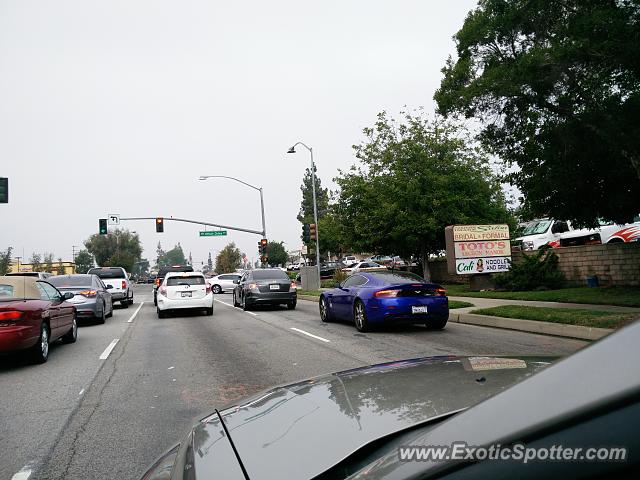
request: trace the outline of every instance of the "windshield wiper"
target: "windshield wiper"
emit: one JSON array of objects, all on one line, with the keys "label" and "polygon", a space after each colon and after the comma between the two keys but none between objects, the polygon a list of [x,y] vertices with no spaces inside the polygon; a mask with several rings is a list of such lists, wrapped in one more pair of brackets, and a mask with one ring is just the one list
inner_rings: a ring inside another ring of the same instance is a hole
[{"label": "windshield wiper", "polygon": [[250,480],[249,476],[236,448],[236,447],[232,439],[224,421],[218,410],[216,408],[215,412],[219,419],[223,429],[226,435],[236,458],[243,473],[245,480]]}]

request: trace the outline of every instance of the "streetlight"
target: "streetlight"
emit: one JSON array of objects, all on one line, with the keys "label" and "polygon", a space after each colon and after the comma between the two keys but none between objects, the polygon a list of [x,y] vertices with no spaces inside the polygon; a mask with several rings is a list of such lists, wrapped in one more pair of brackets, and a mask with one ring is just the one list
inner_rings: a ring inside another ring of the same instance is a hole
[{"label": "streetlight", "polygon": [[315,178],[315,166],[313,158],[313,149],[302,142],[299,141],[292,146],[287,152],[287,153],[291,154],[296,153],[295,148],[296,146],[301,145],[309,151],[311,159],[312,187],[313,204],[314,218],[314,222],[316,226],[316,263],[318,275],[318,279],[322,278],[321,277],[320,272],[320,255],[318,226],[317,209],[315,186],[316,181]]},{"label": "streetlight", "polygon": [[257,187],[234,177],[219,175],[209,175],[205,176],[200,176],[198,180],[206,180],[210,178],[223,178],[230,179],[236,181],[256,190],[260,193],[261,208],[262,222],[262,232],[263,238],[266,238],[265,216],[264,211],[263,191],[262,187]]}]

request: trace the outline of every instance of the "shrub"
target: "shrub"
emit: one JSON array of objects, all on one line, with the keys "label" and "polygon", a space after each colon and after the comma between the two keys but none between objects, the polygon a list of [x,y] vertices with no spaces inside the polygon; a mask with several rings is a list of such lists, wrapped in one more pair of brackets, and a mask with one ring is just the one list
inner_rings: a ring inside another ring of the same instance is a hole
[{"label": "shrub", "polygon": [[287,274],[290,279],[295,281],[297,276],[298,272],[294,271],[286,271]]},{"label": "shrub", "polygon": [[545,248],[540,250],[535,254],[530,255],[524,254],[521,261],[517,263],[511,263],[510,272],[496,274],[492,277],[496,286],[501,289],[511,291],[525,291],[551,289],[561,288],[565,281],[564,276],[558,267],[558,257],[550,248]]},{"label": "shrub", "polygon": [[342,283],[347,278],[348,274],[339,269],[338,269],[334,271],[333,277],[332,284],[338,283]]}]

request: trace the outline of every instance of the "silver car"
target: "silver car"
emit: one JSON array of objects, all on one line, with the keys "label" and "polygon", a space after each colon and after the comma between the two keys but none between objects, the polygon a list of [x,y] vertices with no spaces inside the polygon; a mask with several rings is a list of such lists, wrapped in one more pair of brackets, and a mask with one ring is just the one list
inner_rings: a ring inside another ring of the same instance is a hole
[{"label": "silver car", "polygon": [[237,282],[241,278],[242,274],[240,273],[228,273],[215,276],[206,281],[211,285],[213,293],[218,294],[222,293],[226,291],[233,291]]},{"label": "silver car", "polygon": [[61,292],[71,292],[75,294],[68,302],[75,305],[78,319],[86,318],[91,319],[95,319],[100,323],[104,323],[105,319],[113,315],[113,303],[112,296],[107,285],[96,275],[92,274],[75,274],[71,275],[50,276],[47,281],[53,285]]}]

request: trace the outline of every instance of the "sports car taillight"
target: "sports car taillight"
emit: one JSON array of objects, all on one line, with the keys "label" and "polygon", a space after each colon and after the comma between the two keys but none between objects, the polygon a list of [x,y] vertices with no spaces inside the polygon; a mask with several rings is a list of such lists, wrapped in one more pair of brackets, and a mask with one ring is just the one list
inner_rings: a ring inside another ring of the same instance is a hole
[{"label": "sports car taillight", "polygon": [[15,311],[11,310],[12,311],[4,311],[0,312],[0,322],[4,322],[11,323],[22,318],[23,314],[23,313],[19,311]]},{"label": "sports car taillight", "polygon": [[399,292],[399,290],[380,290],[374,293],[374,297],[379,298],[388,298],[397,297]]},{"label": "sports car taillight", "polygon": [[441,288],[436,288],[435,291],[436,295],[445,296],[446,296],[446,291],[445,289],[440,287]]},{"label": "sports car taillight", "polygon": [[86,297],[93,297],[97,295],[97,291],[95,290],[87,290],[77,293],[80,295],[82,295]]}]

